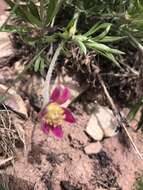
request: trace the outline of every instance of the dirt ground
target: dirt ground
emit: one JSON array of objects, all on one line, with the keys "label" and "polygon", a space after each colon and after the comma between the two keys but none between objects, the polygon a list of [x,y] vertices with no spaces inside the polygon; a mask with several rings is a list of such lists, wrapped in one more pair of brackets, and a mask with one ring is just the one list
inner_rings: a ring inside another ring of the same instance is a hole
[{"label": "dirt ground", "polygon": [[[89,120],[90,116],[85,110],[81,100],[76,102],[72,105],[73,112],[76,118],[76,123],[71,125],[65,123],[63,127],[64,137],[60,140],[55,138],[52,134],[46,135],[41,131],[37,117],[37,114],[40,108],[38,93],[35,100],[35,94],[30,94],[33,92],[31,86],[32,77],[29,73],[26,78],[17,83],[15,89],[20,96],[24,99],[28,112],[28,118],[24,120],[19,119],[18,115],[15,112],[15,117],[18,117],[24,130],[25,134],[26,149],[17,149],[16,157],[13,164],[4,165],[0,170],[1,173],[0,178],[0,185],[4,183],[8,190],[89,190],[133,190],[136,177],[143,169],[143,161],[138,156],[131,145],[129,146],[125,138],[121,132],[116,136],[109,138],[105,138],[101,141],[102,149],[98,154],[87,155],[84,150],[85,147],[93,141],[86,133],[85,129]],[[1,67],[0,72],[0,83],[7,85],[13,79],[16,73],[14,63],[10,67],[6,65]],[[135,132],[133,128],[128,128],[129,132],[140,151],[143,152],[143,135],[139,132]],[[5,4],[0,1],[0,13],[2,16],[5,6]]]},{"label": "dirt ground", "polygon": [[[135,153],[132,147],[128,147],[122,139],[120,134],[114,137],[105,139],[101,142],[103,146],[101,151],[98,154],[86,155],[84,151],[84,147],[93,141],[85,134],[85,129],[89,116],[82,110],[82,106],[78,103],[74,106],[77,107],[76,116],[77,121],[75,125],[69,125],[65,124],[63,129],[64,131],[64,137],[60,140],[54,138],[52,134],[47,136],[41,131],[38,123],[28,120],[23,122],[23,126],[26,134],[26,149],[25,153],[18,151],[17,159],[14,164],[14,166],[3,168],[9,176],[14,176],[9,179],[9,183],[12,184],[9,188],[13,190],[25,189],[30,189],[45,190],[45,189],[54,190],[99,190],[107,189],[112,190],[132,190],[136,177],[137,173],[140,173],[143,167],[143,163]],[[142,134],[137,133],[130,129],[130,133],[141,152],[143,151],[142,144],[143,143]],[[19,185],[20,183],[24,184],[24,188]]]}]

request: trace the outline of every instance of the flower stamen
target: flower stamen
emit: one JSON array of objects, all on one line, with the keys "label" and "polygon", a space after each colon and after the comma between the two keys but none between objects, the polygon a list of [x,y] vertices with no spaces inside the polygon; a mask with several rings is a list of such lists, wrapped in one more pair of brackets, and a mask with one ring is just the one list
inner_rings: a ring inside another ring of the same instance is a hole
[{"label": "flower stamen", "polygon": [[58,104],[54,102],[55,103],[52,103],[48,104],[46,108],[47,112],[44,117],[46,121],[47,122],[51,125],[55,126],[60,125],[63,123],[64,119],[64,111]]}]

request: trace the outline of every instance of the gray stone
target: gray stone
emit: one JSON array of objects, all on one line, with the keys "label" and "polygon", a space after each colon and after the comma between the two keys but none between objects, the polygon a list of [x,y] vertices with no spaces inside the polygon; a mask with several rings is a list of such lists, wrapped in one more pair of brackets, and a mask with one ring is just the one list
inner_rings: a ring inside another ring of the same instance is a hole
[{"label": "gray stone", "polygon": [[100,142],[95,142],[97,143],[91,143],[84,148],[85,153],[89,155],[92,154],[96,154],[100,152],[102,150],[102,146]]},{"label": "gray stone", "polygon": [[98,107],[98,111],[94,113],[95,116],[97,120],[97,122],[103,131],[105,137],[111,137],[116,135],[117,134],[116,130],[117,128],[117,123],[116,119],[113,114],[112,110],[111,110],[107,107],[99,106],[98,104],[97,109]]},{"label": "gray stone", "polygon": [[98,141],[102,140],[103,136],[104,135],[102,130],[100,126],[98,125],[97,120],[94,114],[92,114],[90,119],[87,125],[86,131],[88,135],[94,139],[94,140],[98,140]]},{"label": "gray stone", "polygon": [[111,110],[107,107],[101,106],[98,104],[95,105],[95,110],[92,114],[90,119],[87,125],[86,131],[88,135],[92,137],[94,140],[98,140],[99,141],[103,139],[103,137],[111,137],[117,134],[116,130],[117,128],[117,123],[116,119],[113,114]]}]

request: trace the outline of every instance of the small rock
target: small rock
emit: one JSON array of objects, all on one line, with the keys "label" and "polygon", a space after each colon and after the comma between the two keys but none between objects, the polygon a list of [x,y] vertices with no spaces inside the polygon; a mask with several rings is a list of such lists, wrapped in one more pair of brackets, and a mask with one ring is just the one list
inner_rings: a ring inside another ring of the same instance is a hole
[{"label": "small rock", "polygon": [[[4,99],[4,104],[9,107],[16,112],[20,113],[23,117],[27,118],[28,114],[27,116],[27,111],[26,106],[21,96],[17,94],[15,90],[11,89],[9,89],[7,93],[4,95],[7,97],[5,101]],[[0,94],[2,99],[3,99],[3,95],[7,89],[7,86],[0,84]]]},{"label": "small rock", "polygon": [[111,110],[107,107],[99,106],[101,105],[96,104],[96,109],[93,114],[92,114],[87,126],[86,131],[94,140],[102,140],[103,137],[111,137],[116,135],[117,133],[116,128],[117,130],[117,124],[116,119],[113,114]]},{"label": "small rock", "polygon": [[[0,68],[3,68],[3,64],[4,65],[15,56],[14,48],[13,47],[12,43],[10,39],[10,36],[8,32],[0,32]],[[0,27],[4,24],[8,16],[8,15],[4,9],[6,8],[6,4],[2,2],[0,4]]]},{"label": "small rock", "polygon": [[85,153],[89,155],[90,154],[95,154],[99,153],[102,149],[102,146],[100,142],[95,142],[97,143],[91,143],[84,148]]},{"label": "small rock", "polygon": [[0,59],[6,57],[12,56],[14,53],[14,52],[11,41],[10,40],[9,34],[6,32],[1,32],[0,35],[0,50],[1,54],[0,55]]},{"label": "small rock", "polygon": [[87,125],[86,131],[88,135],[94,139],[94,140],[98,140],[98,141],[102,140],[103,136],[104,135],[102,130],[100,126],[99,126],[96,118],[94,114],[92,114],[90,119]]},{"label": "small rock", "polygon": [[100,125],[104,133],[104,136],[107,137],[111,137],[116,135],[117,133],[116,128],[117,130],[117,123],[116,119],[113,114],[112,109],[111,111],[108,107],[98,106],[98,110],[99,110],[96,114],[97,120],[100,122],[97,122],[101,124]]}]

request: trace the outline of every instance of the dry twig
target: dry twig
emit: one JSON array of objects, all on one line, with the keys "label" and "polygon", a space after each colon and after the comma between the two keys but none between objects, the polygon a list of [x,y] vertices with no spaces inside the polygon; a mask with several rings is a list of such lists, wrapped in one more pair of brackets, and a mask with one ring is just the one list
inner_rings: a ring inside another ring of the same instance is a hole
[{"label": "dry twig", "polygon": [[140,158],[142,160],[143,160],[143,156],[142,155],[138,149],[129,133],[126,126],[129,125],[125,117],[124,119],[120,112],[116,107],[113,100],[110,95],[103,80],[99,74],[97,74],[99,82],[100,82],[106,96],[112,108],[114,114],[117,120],[119,126],[123,128],[129,139],[136,152]]},{"label": "dry twig", "polygon": [[3,160],[0,160],[0,167],[6,164],[13,159],[13,156],[12,156],[8,158]]}]

